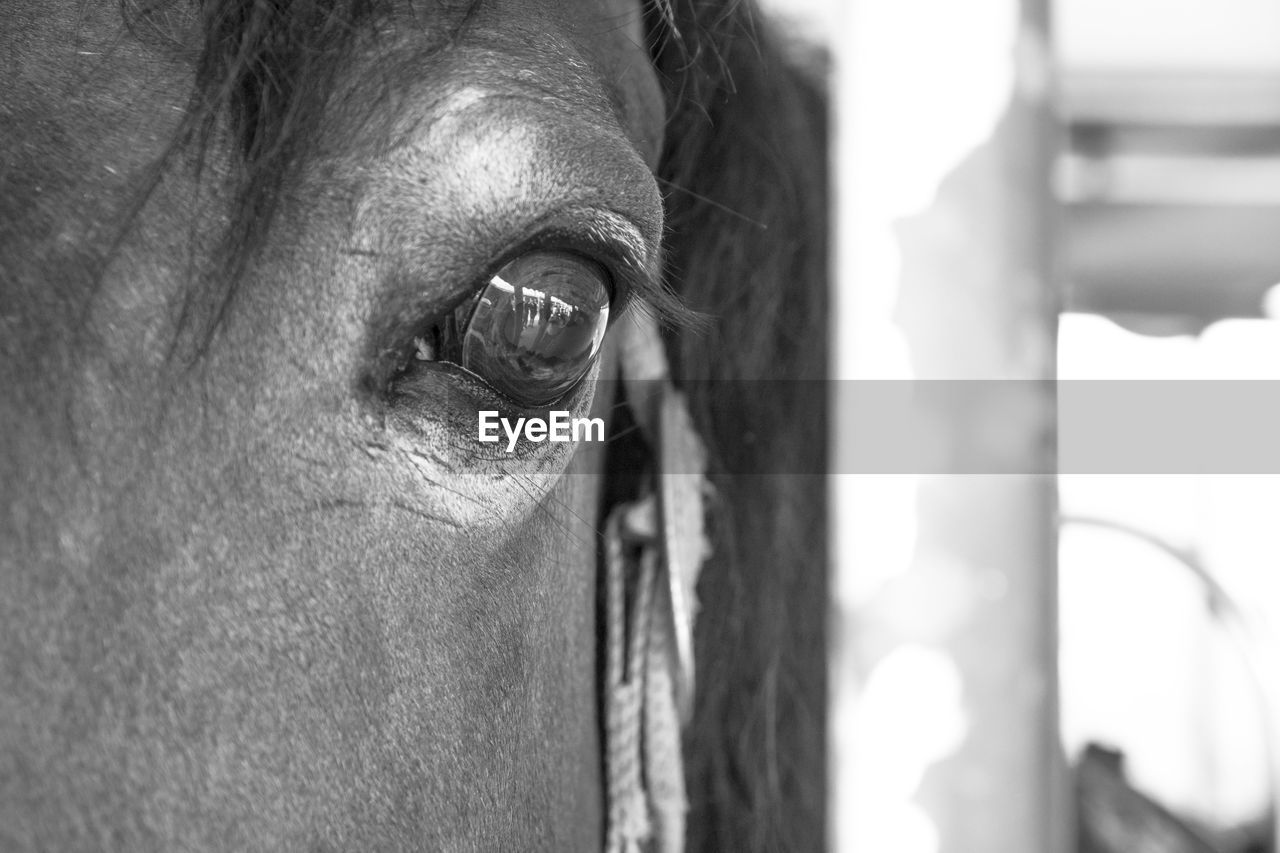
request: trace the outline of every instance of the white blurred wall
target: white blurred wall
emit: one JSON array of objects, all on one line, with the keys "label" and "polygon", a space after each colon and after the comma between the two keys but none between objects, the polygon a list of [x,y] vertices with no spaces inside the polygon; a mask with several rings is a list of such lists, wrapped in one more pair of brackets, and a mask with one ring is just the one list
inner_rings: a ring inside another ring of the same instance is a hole
[{"label": "white blurred wall", "polygon": [[829,44],[836,38],[837,10],[837,0],[761,0],[761,5],[765,11],[788,27],[817,42]]},{"label": "white blurred wall", "polygon": [[1280,71],[1280,4],[1270,0],[1059,0],[1055,4],[1054,23],[1058,54],[1067,69],[1213,71]]}]

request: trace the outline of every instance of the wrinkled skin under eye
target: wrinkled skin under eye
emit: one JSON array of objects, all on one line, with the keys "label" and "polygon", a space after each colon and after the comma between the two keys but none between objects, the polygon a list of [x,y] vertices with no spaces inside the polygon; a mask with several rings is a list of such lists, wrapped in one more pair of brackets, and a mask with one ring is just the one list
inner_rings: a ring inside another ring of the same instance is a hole
[{"label": "wrinkled skin under eye", "polygon": [[517,257],[499,270],[475,299],[464,303],[447,318],[442,328],[433,330],[434,340],[417,339],[418,359],[454,362],[518,404],[528,407],[543,406],[554,402],[577,385],[590,369],[600,349],[608,325],[610,298],[610,276],[600,264],[573,253],[554,251],[533,251]]}]

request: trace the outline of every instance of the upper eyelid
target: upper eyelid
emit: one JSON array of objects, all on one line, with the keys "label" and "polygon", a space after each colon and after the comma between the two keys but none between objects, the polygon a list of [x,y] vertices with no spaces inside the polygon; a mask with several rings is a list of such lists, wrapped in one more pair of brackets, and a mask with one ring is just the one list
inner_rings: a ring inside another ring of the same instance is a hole
[{"label": "upper eyelid", "polygon": [[497,254],[470,292],[483,289],[492,275],[505,264],[525,253],[542,249],[571,251],[602,265],[612,278],[614,287],[611,297],[616,316],[635,299],[662,302],[659,278],[658,247],[649,245],[640,226],[624,214],[608,209],[570,207],[557,210],[530,223],[507,249]]},{"label": "upper eyelid", "polygon": [[638,301],[662,322],[678,328],[707,329],[713,318],[690,307],[677,294],[664,285],[661,274],[661,246],[646,238],[644,226],[629,216],[617,210],[586,205],[563,206],[532,221],[518,233],[522,235],[509,243],[507,249],[497,254],[487,267],[487,271],[468,293],[482,291],[489,279],[501,266],[523,253],[541,248],[575,251],[603,265],[622,291],[622,299],[611,298],[610,326]]},{"label": "upper eyelid", "polygon": [[609,267],[621,263],[628,278],[641,278],[640,286],[656,286],[658,246],[649,246],[639,225],[617,211],[594,208],[563,208],[536,220],[524,229],[527,236],[517,243],[550,246],[559,238],[569,245],[580,244],[606,254]]}]

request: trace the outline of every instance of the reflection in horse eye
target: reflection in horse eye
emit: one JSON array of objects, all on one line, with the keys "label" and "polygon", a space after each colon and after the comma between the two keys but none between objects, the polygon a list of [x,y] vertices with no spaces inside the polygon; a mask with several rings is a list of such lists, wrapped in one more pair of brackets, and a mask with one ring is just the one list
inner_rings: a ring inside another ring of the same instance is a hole
[{"label": "reflection in horse eye", "polygon": [[600,348],[608,324],[610,292],[608,274],[600,264],[569,252],[535,251],[516,258],[496,273],[474,303],[468,303],[455,312],[453,324],[462,336],[454,349],[457,363],[515,401],[525,406],[547,405],[573,388],[590,369]]}]

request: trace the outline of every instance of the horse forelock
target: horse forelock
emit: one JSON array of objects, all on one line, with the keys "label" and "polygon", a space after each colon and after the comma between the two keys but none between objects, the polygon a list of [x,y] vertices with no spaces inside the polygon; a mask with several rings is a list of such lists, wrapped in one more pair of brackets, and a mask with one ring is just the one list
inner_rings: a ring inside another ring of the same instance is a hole
[{"label": "horse forelock", "polygon": [[[458,42],[485,0],[438,0],[398,3],[393,0],[304,0],[283,4],[236,0],[201,0],[193,13],[181,11],[179,0],[121,0],[124,25],[141,40],[170,55],[183,56],[194,63],[194,83],[181,126],[133,196],[127,214],[118,218],[117,245],[173,160],[187,154],[198,174],[206,170],[222,177],[230,196],[229,220],[215,255],[216,272],[191,291],[189,300],[204,304],[204,310],[186,306],[193,314],[207,314],[203,328],[196,331],[196,355],[224,317],[246,269],[269,235],[286,184],[311,152],[342,73],[357,48],[377,50],[381,23],[396,13],[416,22],[435,50],[446,50]],[[652,51],[676,51],[688,58],[686,69],[700,76],[705,71],[687,50],[719,52],[718,40],[700,35],[708,24],[703,15],[678,15],[673,0],[641,0],[646,11],[646,36]],[[706,323],[669,294],[656,293],[642,306],[677,327],[700,328]],[[685,74],[675,74],[676,87],[667,92],[669,103],[684,104],[692,91]],[[229,150],[231,159],[210,162]],[[429,11],[430,26],[418,15]]]},{"label": "horse forelock", "polygon": [[[378,38],[378,21],[397,10],[392,0],[302,0],[285,4],[235,0],[204,0],[189,8],[179,0],[120,0],[120,21],[129,34],[160,61],[192,66],[193,84],[180,115],[158,157],[135,176],[129,193],[100,194],[116,199],[119,204],[92,216],[99,238],[82,241],[94,250],[73,262],[79,277],[96,283],[170,168],[191,168],[230,194],[228,221],[216,256],[217,272],[199,283],[205,290],[221,282],[226,293],[200,295],[222,315],[246,267],[269,234],[286,182],[310,151],[341,72],[356,45]],[[725,40],[726,23],[739,2],[701,3],[676,0],[645,0],[647,37],[654,54],[680,58],[665,61],[669,108],[701,105],[729,79],[719,54],[737,35]],[[456,41],[483,0],[437,0],[419,5],[433,11],[431,41],[443,50]],[[65,163],[58,175],[39,176],[29,167],[9,171],[5,179],[42,182],[83,181],[84,168]],[[698,319],[670,300],[651,306],[674,325],[698,325]],[[127,48],[116,35],[107,55]],[[82,73],[96,76],[101,65],[89,65]],[[68,89],[79,85],[74,74],[63,82]],[[19,185],[6,185],[8,192],[21,193]]]}]

